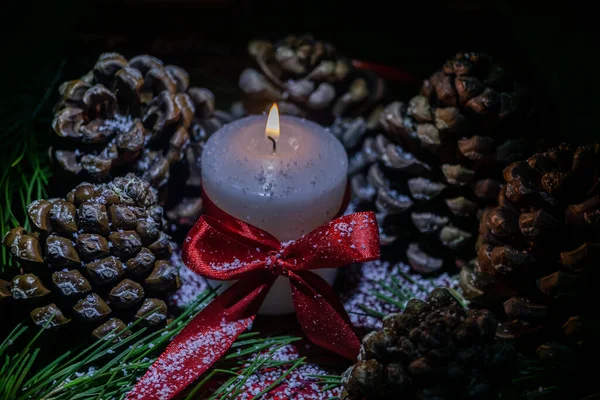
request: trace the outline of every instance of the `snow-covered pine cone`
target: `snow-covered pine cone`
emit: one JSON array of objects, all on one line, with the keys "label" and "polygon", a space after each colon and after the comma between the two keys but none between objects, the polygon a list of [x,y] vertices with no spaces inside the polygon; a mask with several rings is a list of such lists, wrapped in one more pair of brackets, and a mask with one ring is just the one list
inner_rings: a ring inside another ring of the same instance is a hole
[{"label": "snow-covered pine cone", "polygon": [[157,58],[147,55],[135,56],[129,60],[117,53],[103,53],[91,71],[79,79],[65,82],[59,88],[61,99],[57,107],[52,127],[60,139],[51,150],[52,157],[58,166],[70,175],[75,175],[79,182],[87,180],[98,181],[121,175],[117,170],[134,171],[158,188],[165,185],[169,178],[170,166],[182,160],[189,144],[218,129],[223,123],[223,113],[215,110],[215,99],[213,93],[206,88],[190,87],[188,72],[177,66],[164,64]]},{"label": "snow-covered pine cone", "polygon": [[252,113],[261,113],[270,107],[273,102],[277,102],[282,113],[306,117],[328,125],[337,117],[356,116],[362,114],[381,99],[385,92],[384,81],[374,73],[356,70],[349,59],[339,54],[332,44],[315,39],[309,35],[297,36],[291,35],[274,43],[261,40],[251,41],[248,48],[250,56],[255,60],[258,69],[248,68],[240,74],[239,85],[246,95],[245,108]]}]

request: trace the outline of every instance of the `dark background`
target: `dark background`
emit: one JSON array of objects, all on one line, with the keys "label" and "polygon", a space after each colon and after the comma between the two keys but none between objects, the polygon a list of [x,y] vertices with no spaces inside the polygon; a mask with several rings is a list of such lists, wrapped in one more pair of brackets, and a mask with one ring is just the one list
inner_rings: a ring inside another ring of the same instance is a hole
[{"label": "dark background", "polygon": [[[242,97],[237,85],[238,74],[251,63],[246,52],[247,42],[254,38],[279,39],[290,33],[312,33],[316,37],[334,43],[341,53],[353,58],[400,68],[415,79],[409,82],[397,82],[390,87],[399,100],[406,100],[417,92],[420,80],[430,75],[459,49],[489,52],[511,63],[543,102],[545,122],[542,135],[561,137],[576,142],[599,141],[596,113],[600,105],[596,33],[598,23],[593,12],[583,9],[576,10],[576,4],[564,3],[559,6],[513,3],[505,0],[473,2],[453,0],[444,2],[416,0],[412,1],[276,1],[189,0],[69,1],[52,0],[41,2],[21,1],[3,5],[0,22],[2,43],[0,69],[0,96],[9,109],[0,111],[13,112],[32,93],[44,92],[61,62],[66,60],[60,81],[75,79],[89,70],[101,52],[116,51],[128,57],[142,53],[153,54],[168,63],[180,65],[190,72],[192,85],[208,87],[217,94],[217,106],[227,109],[231,101]],[[39,132],[51,137],[52,100],[48,102],[50,108],[38,122]],[[0,157],[14,156],[10,148],[1,147]],[[574,15],[572,10],[590,14],[589,19]],[[13,326],[5,321],[0,330]]]},{"label": "dark background", "polygon": [[[40,70],[43,64],[62,58],[68,59],[63,80],[76,78],[90,68],[100,52],[117,51],[128,57],[140,53],[150,53],[169,63],[175,63],[187,69],[192,75],[192,84],[207,87],[216,92],[219,107],[227,108],[230,101],[238,97],[237,75],[250,62],[246,54],[246,45],[251,38],[278,39],[289,33],[312,33],[316,37],[330,41],[346,56],[402,68],[419,81],[441,66],[444,60],[459,49],[489,52],[507,60],[521,72],[548,108],[546,129],[549,135],[558,132],[563,137],[580,142],[596,138],[595,113],[598,106],[599,81],[596,70],[595,21],[568,14],[575,5],[565,4],[553,9],[547,4],[541,7],[504,1],[414,1],[320,1],[142,0],[116,1],[19,2],[3,15],[6,21],[2,27],[4,40],[3,75],[7,87],[26,84],[28,77]],[[399,82],[393,87],[400,98],[414,92],[417,86]]]}]

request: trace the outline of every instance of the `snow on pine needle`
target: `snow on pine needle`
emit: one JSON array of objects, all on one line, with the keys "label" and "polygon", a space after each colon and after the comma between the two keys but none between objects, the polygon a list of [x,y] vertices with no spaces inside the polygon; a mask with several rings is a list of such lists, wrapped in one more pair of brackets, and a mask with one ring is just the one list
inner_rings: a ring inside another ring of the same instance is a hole
[{"label": "snow on pine needle", "polygon": [[[324,400],[338,397],[340,393],[340,388],[328,389],[320,385],[320,380],[317,376],[327,375],[332,372],[308,361],[300,356],[297,348],[293,343],[286,344],[275,340],[267,351],[252,355],[244,360],[240,374],[231,378],[217,389],[209,399],[230,400],[249,400],[253,399],[272,400],[296,399],[301,400]],[[190,400],[196,397],[189,397],[185,400]]]},{"label": "snow on pine needle", "polygon": [[47,333],[43,329],[26,345],[21,344],[12,346],[29,328],[21,324],[17,326],[0,347],[0,356],[5,360],[0,366],[0,399],[22,400],[83,398],[88,399],[119,399],[123,397],[163,350],[173,337],[181,331],[189,319],[198,313],[214,296],[214,291],[203,291],[183,312],[168,325],[156,331],[151,331],[139,325],[142,320],[132,323],[128,330],[110,334],[102,340],[91,340],[83,347],[70,350],[48,364],[38,366],[34,364],[40,354],[44,351],[44,347],[35,347],[40,336]]},{"label": "snow on pine needle", "polygon": [[[123,399],[154,362],[172,339],[214,296],[214,291],[210,290],[201,293],[171,324],[157,331],[149,332],[144,328],[139,329],[134,322],[130,327],[133,334],[126,336],[123,332],[111,335],[104,340],[90,341],[86,347],[70,350],[48,364],[38,367],[34,364],[45,349],[33,346],[44,332],[43,328],[27,345],[21,344],[24,334],[29,328],[20,323],[5,340],[0,342],[0,356],[5,360],[0,365],[0,400],[73,399]],[[261,337],[257,331],[241,334],[228,353],[200,378],[200,382],[185,393],[186,399],[237,399],[246,389],[245,380],[237,377],[248,377],[249,382],[255,382],[258,376],[274,378],[265,386],[261,380],[260,391],[270,392],[286,379],[285,386],[292,388],[303,383],[299,373],[323,372],[315,367],[304,367],[305,360],[287,351],[285,347],[301,338],[292,336]],[[205,384],[218,382],[226,381],[210,394],[202,393]],[[322,398],[315,395],[305,400]],[[235,382],[226,379],[235,376]],[[295,369],[297,373],[289,375]],[[274,399],[278,397],[264,397]]]},{"label": "snow on pine needle", "polygon": [[403,263],[393,264],[379,260],[371,262],[353,265],[344,269],[340,278],[340,295],[343,304],[350,317],[352,323],[357,327],[369,330],[378,329],[382,324],[381,319],[387,314],[401,311],[411,298],[425,299],[428,293],[437,287],[448,287],[456,290],[459,286],[457,276],[451,276],[445,273],[435,277],[428,277],[412,273],[409,266]]},{"label": "snow on pine needle", "polygon": [[183,308],[190,304],[198,295],[204,291],[209,289],[209,287],[206,279],[186,267],[181,260],[180,256],[174,253],[173,257],[171,259],[173,265],[179,266],[179,270],[181,282],[180,288],[170,296],[170,302],[177,307]]}]

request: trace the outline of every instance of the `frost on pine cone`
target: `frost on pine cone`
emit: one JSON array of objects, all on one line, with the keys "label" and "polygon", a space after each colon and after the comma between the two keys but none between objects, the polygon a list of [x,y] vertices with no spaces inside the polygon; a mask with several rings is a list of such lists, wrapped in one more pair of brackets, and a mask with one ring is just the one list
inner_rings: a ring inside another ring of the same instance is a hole
[{"label": "frost on pine cone", "polygon": [[563,144],[544,152],[538,153],[525,160],[513,163],[504,170],[505,187],[499,195],[499,206],[486,211],[481,219],[478,255],[475,267],[461,270],[461,282],[466,296],[474,302],[503,310],[507,320],[498,332],[501,337],[513,338],[536,332],[541,335],[537,339],[561,339],[571,344],[573,349],[582,348],[584,354],[599,354],[598,338],[600,334],[600,302],[594,292],[599,275],[600,243],[600,144],[578,146]]},{"label": "frost on pine cone", "polygon": [[162,299],[168,291],[176,289],[180,284],[179,271],[169,262],[172,251],[170,239],[163,231],[164,227],[162,208],[157,205],[157,192],[145,181],[131,174],[104,184],[82,183],[63,199],[36,200],[28,206],[28,213],[33,232],[27,232],[21,227],[14,228],[5,235],[3,243],[17,260],[24,273],[14,277],[7,288],[15,301],[29,310],[35,324],[44,326],[54,314],[49,326],[54,327],[66,324],[75,319],[96,328],[92,334],[99,337],[116,329],[125,329],[124,321],[143,319],[146,325],[157,325],[167,320],[167,305]]},{"label": "frost on pine cone", "polygon": [[159,59],[146,55],[137,56],[128,60],[118,53],[106,53],[101,55],[91,71],[79,79],[63,83],[59,89],[61,97],[53,123],[53,129],[62,140],[52,149],[53,160],[65,171],[77,176],[79,180],[100,180],[116,176],[113,170],[123,166],[129,171],[134,170],[155,187],[160,187],[168,181],[170,165],[179,162],[184,156],[184,152],[190,143],[201,139],[207,132],[211,133],[222,125],[221,114],[215,111],[214,96],[207,88],[190,87],[189,76],[184,69],[171,65],[164,65]]},{"label": "frost on pine cone", "polygon": [[395,102],[386,107],[381,116],[380,121],[385,133],[365,139],[362,149],[350,162],[351,171],[361,171],[352,177],[351,182],[354,195],[366,206],[377,210],[380,223],[382,244],[386,245],[396,241],[401,233],[407,234],[404,240],[408,245],[404,252],[407,260],[416,271],[423,273],[435,272],[444,266],[451,271],[472,258],[478,222],[477,218],[483,207],[495,201],[501,186],[500,181],[502,168],[528,151],[532,142],[523,137],[529,108],[516,83],[508,77],[502,68],[492,63],[487,55],[475,53],[459,53],[452,59],[447,61],[442,69],[424,81],[421,92],[406,104]]},{"label": "frost on pine cone", "polygon": [[327,124],[337,117],[362,114],[365,110],[382,98],[385,91],[384,82],[373,73],[355,70],[350,60],[340,55],[331,44],[315,39],[311,35],[297,36],[291,35],[280,41],[273,43],[266,41],[251,41],[248,51],[259,69],[249,68],[243,71],[239,80],[240,86],[247,96],[246,109],[252,113],[261,113],[270,107],[273,102],[277,102],[282,113],[310,118]]},{"label": "frost on pine cone", "polygon": [[342,399],[390,399],[395,398],[427,400],[457,399],[492,399],[509,386],[517,364],[516,353],[513,347],[505,342],[495,342],[497,321],[488,310],[466,310],[447,289],[436,289],[429,294],[426,302],[415,299],[410,300],[402,314],[391,314],[385,317],[382,330],[372,332],[364,337],[357,363],[348,369],[342,376],[344,388]]}]

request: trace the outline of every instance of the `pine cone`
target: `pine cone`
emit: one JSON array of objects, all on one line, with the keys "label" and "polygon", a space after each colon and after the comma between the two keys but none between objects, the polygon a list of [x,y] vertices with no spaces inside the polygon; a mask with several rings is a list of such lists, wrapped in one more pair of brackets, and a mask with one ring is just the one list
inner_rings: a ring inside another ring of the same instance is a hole
[{"label": "pine cone", "polygon": [[501,309],[507,320],[499,332],[500,336],[512,338],[541,330],[552,338],[563,338],[575,348],[583,348],[586,354],[600,354],[597,338],[600,333],[600,301],[592,294],[599,275],[598,264],[600,250],[600,145],[575,146],[563,144],[546,152],[538,153],[526,160],[513,163],[504,170],[505,187],[499,195],[498,207],[487,210],[481,220],[478,256],[475,266],[461,271],[461,284],[472,301]]},{"label": "pine cone", "polygon": [[79,181],[87,179],[100,180],[119,175],[114,171],[121,166],[130,172],[133,168],[137,173],[157,188],[168,182],[170,166],[182,160],[185,150],[191,141],[196,140],[207,128],[211,133],[223,124],[215,113],[214,96],[208,89],[189,86],[189,77],[186,71],[179,67],[171,65],[164,66],[160,60],[147,55],[136,56],[129,60],[116,53],[106,53],[101,55],[92,70],[80,79],[66,82],[60,86],[61,101],[58,105],[52,127],[62,140],[51,150],[55,162],[65,171],[78,177]]},{"label": "pine cone", "polygon": [[[383,106],[377,105],[366,117],[360,116],[354,117],[336,118],[333,123],[329,126],[328,130],[340,141],[351,157],[361,150],[362,144],[367,136],[378,128],[379,124],[379,119],[383,110]],[[348,174],[352,175],[355,171],[350,170]]]},{"label": "pine cone", "polygon": [[36,325],[44,326],[54,314],[50,327],[62,326],[74,319],[95,326],[94,335],[101,336],[117,328],[125,329],[124,321],[144,318],[145,324],[154,325],[167,321],[167,307],[162,299],[167,292],[179,287],[179,272],[169,261],[172,250],[170,239],[164,232],[164,223],[161,207],[157,205],[157,192],[145,181],[131,174],[104,184],[83,183],[69,193],[65,199],[35,200],[27,209],[33,232],[27,232],[21,227],[14,228],[7,233],[3,242],[26,273],[14,277],[9,287],[14,301],[30,306],[32,319]]},{"label": "pine cone", "polygon": [[521,136],[526,128],[526,112],[529,107],[516,83],[505,77],[501,68],[493,64],[487,55],[473,53],[458,53],[454,59],[447,61],[442,70],[435,73],[424,82],[421,93],[411,99],[407,105],[397,102],[391,104],[382,112],[380,121],[385,133],[365,140],[361,151],[349,161],[351,170],[360,172],[351,178],[353,193],[363,204],[362,208],[373,208],[378,212],[382,244],[406,242],[405,257],[415,270],[422,273],[434,272],[445,266],[450,272],[463,265],[472,258],[479,215],[483,207],[494,202],[501,187],[500,180],[502,168],[531,149],[533,142]]},{"label": "pine cone", "polygon": [[252,113],[260,113],[270,107],[273,102],[278,102],[281,113],[302,116],[328,124],[336,117],[362,114],[366,109],[382,98],[385,90],[384,82],[374,74],[354,70],[351,61],[340,55],[331,44],[313,39],[311,35],[298,36],[288,36],[284,40],[274,43],[263,41],[252,41],[249,45],[249,52],[256,62],[259,70],[249,68],[243,71],[239,80],[240,87],[247,95],[246,109]]},{"label": "pine cone", "polygon": [[344,385],[343,399],[382,399],[395,398],[418,399],[494,399],[501,389],[506,389],[516,369],[516,353],[513,347],[505,342],[495,342],[497,321],[488,310],[465,310],[447,289],[436,289],[430,293],[426,302],[415,299],[409,301],[403,314],[391,314],[385,317],[382,330],[372,332],[364,337],[357,363],[346,371],[341,378]]},{"label": "pine cone", "polygon": [[[214,117],[202,125],[198,124],[193,125],[191,131],[192,137],[192,141],[185,151],[184,166],[186,170],[181,175],[182,179],[178,181],[178,177],[172,178],[174,188],[170,188],[170,194],[175,194],[169,198],[165,207],[166,211],[165,214],[170,226],[174,228],[170,234],[177,235],[176,239],[182,239],[192,227],[203,212],[201,194],[201,159],[202,151],[209,137],[219,129],[222,125],[233,121],[233,117],[225,112],[215,110]],[[177,193],[172,192],[177,189],[182,189]]]}]

